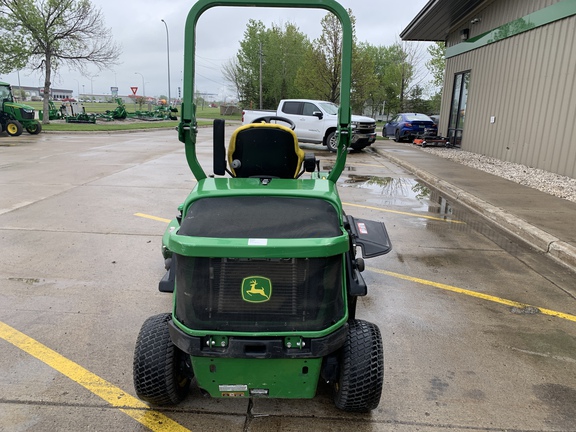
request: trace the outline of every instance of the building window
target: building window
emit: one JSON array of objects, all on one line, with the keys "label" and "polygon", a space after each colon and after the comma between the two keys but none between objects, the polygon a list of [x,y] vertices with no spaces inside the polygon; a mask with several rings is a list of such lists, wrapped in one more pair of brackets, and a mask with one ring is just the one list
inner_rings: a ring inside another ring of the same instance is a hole
[{"label": "building window", "polygon": [[455,75],[453,91],[450,110],[450,115],[448,129],[448,136],[451,145],[460,147],[464,128],[468,91],[470,75],[470,71],[466,71]]}]

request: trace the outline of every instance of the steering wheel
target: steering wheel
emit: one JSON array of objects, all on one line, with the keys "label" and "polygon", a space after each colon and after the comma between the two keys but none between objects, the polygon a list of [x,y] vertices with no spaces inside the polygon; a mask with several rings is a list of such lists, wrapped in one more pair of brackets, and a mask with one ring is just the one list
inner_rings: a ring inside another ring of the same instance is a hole
[{"label": "steering wheel", "polygon": [[294,122],[288,118],[277,116],[271,115],[273,116],[265,116],[259,117],[253,120],[252,119],[252,123],[271,123],[272,120],[275,120],[283,122],[288,124],[291,130],[294,130],[296,126]]}]

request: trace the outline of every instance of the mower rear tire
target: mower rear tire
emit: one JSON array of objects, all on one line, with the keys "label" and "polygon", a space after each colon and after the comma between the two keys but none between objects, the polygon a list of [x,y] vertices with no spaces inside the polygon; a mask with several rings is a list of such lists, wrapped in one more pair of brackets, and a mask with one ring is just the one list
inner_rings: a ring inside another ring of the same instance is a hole
[{"label": "mower rear tire", "polygon": [[340,356],[340,369],[338,381],[334,383],[334,402],[337,408],[352,412],[367,412],[376,408],[379,403],[382,390],[384,369],[383,346],[379,328],[374,324],[361,320],[350,320],[348,334]]},{"label": "mower rear tire", "polygon": [[143,324],[137,339],[133,364],[133,377],[135,390],[139,398],[153,405],[174,405],[182,401],[188,393],[193,374],[191,364],[190,357],[172,343],[169,332],[168,323],[171,319],[171,314],[166,313],[153,316],[147,319]]}]

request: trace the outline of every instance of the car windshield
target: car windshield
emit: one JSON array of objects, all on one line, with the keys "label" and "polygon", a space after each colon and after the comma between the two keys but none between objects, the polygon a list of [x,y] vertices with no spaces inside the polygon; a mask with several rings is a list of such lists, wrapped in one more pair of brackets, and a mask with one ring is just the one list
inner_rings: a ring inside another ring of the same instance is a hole
[{"label": "car windshield", "polygon": [[333,115],[337,115],[338,113],[338,107],[336,104],[328,102],[326,102],[320,104],[326,113]]},{"label": "car windshield", "polygon": [[428,121],[433,122],[433,120],[429,117],[428,116],[423,114],[416,113],[414,114],[405,114],[404,116],[407,121],[419,121],[417,120],[424,121]]}]

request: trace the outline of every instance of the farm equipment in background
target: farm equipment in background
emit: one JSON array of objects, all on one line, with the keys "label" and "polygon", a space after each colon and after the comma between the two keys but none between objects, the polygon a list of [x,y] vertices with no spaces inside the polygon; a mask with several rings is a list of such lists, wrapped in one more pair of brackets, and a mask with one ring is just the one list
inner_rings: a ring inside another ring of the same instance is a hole
[{"label": "farm equipment in background", "polygon": [[433,146],[438,147],[445,147],[448,141],[447,139],[437,134],[437,129],[424,129],[423,133],[417,135],[413,140],[413,144],[418,145],[424,148],[425,147]]},{"label": "farm equipment in background", "polygon": [[64,116],[66,123],[96,123],[96,114],[87,114],[84,107],[81,103],[77,102],[66,102],[61,106],[64,112]]},{"label": "farm equipment in background", "polygon": [[177,120],[178,108],[161,105],[156,107],[152,110],[146,111],[141,111],[139,110],[128,114],[128,118],[135,118],[140,120],[149,121],[173,120]]},{"label": "farm equipment in background", "polygon": [[[57,109],[53,101],[50,100],[48,103],[49,103],[49,120],[59,120],[64,118],[64,114],[65,110],[63,106],[60,107],[60,109]],[[39,110],[39,119],[43,121],[44,115],[44,114],[43,110]]]},{"label": "farm equipment in background", "polygon": [[104,113],[99,114],[95,117],[107,121],[119,120],[123,120],[127,118],[128,114],[125,106],[121,98],[116,98],[116,103],[119,105],[113,110],[108,110]]},{"label": "farm equipment in background", "polygon": [[17,136],[21,135],[24,129],[31,134],[39,134],[42,130],[41,123],[35,119],[35,111],[31,106],[15,102],[10,84],[4,82],[0,82],[0,132],[5,130],[9,136]]}]

